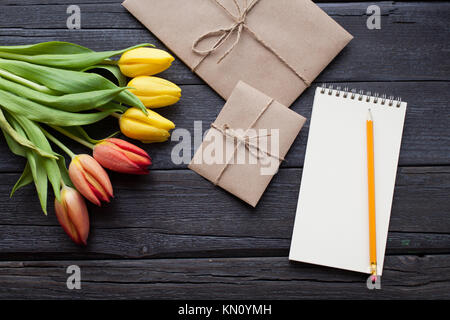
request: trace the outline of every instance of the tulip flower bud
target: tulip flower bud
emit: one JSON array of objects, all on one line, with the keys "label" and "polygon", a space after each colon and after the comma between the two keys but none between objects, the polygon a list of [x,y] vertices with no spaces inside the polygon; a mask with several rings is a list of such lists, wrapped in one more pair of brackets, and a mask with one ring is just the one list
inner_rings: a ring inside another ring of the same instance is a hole
[{"label": "tulip flower bud", "polygon": [[133,79],[128,83],[128,87],[133,88],[129,90],[129,91],[136,95],[146,107],[151,108],[156,108],[168,106],[174,104],[179,101],[181,94],[181,90],[178,86],[171,82],[161,78],[156,77],[144,76],[140,76]]},{"label": "tulip flower bud", "polygon": [[89,218],[87,208],[83,197],[75,189],[65,186],[61,189],[61,202],[55,199],[55,210],[56,216],[63,229],[76,244],[82,244],[86,245],[89,232]]},{"label": "tulip flower bud", "polygon": [[173,122],[161,116],[157,113],[149,109],[147,116],[140,110],[136,108],[129,108],[121,117],[119,122],[121,131],[127,137],[141,141],[145,143],[160,142],[166,141],[170,136],[169,130],[176,128]]},{"label": "tulip flower bud", "polygon": [[86,198],[93,203],[99,206],[101,205],[101,201],[109,202],[109,200],[113,195],[113,189],[109,178],[106,172],[94,158],[86,154],[82,154],[74,157],[69,167],[69,174],[73,183],[79,192]]},{"label": "tulip flower bud", "polygon": [[159,73],[169,68],[175,59],[170,54],[163,50],[145,47],[141,47],[127,51],[121,57],[118,62],[121,71],[125,76],[133,78],[139,76],[147,76]]},{"label": "tulip flower bud", "polygon": [[113,171],[131,174],[149,174],[148,166],[151,165],[151,159],[147,153],[142,149],[132,144],[120,139],[112,138],[108,138],[97,144],[94,148],[93,154],[95,159],[104,167]]}]

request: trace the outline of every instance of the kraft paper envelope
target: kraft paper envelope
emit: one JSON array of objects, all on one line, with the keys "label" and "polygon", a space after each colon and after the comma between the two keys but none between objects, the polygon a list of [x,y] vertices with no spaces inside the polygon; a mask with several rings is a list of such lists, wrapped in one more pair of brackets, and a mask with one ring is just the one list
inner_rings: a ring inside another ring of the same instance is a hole
[{"label": "kraft paper envelope", "polygon": [[126,0],[122,5],[141,22],[194,71],[226,100],[239,80],[243,80],[252,86],[285,105],[290,106],[294,101],[349,42],[353,37],[310,0],[150,0]]},{"label": "kraft paper envelope", "polygon": [[[237,85],[206,136],[201,146],[195,154],[190,164],[189,168],[253,206],[256,206],[267,186],[278,169],[281,161],[285,156],[304,124],[306,119],[290,109],[245,83],[241,81]],[[249,137],[251,145],[248,149],[243,142],[236,141],[235,137],[227,134],[241,130],[241,137]],[[211,161],[207,158],[211,153],[212,148],[217,148],[214,153],[223,150],[223,156],[218,157],[219,161]],[[237,159],[239,155],[244,155],[241,162]],[[228,131],[222,131],[223,127],[228,127]],[[253,147],[256,144],[258,148]]]}]

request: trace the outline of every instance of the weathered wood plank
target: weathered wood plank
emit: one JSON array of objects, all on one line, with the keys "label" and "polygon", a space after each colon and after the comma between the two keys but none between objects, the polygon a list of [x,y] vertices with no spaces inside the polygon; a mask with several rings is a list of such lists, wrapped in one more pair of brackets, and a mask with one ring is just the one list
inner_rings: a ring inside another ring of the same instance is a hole
[{"label": "weathered wood plank", "polygon": [[[183,229],[180,234],[167,232],[157,232],[149,228],[123,228],[111,229],[93,228],[89,242],[88,248],[79,248],[72,244],[59,226],[8,226],[0,225],[1,238],[0,255],[0,261],[15,260],[33,260],[90,259],[127,258],[131,259],[142,258],[171,258],[246,257],[279,256],[289,256],[290,239],[282,239],[267,237],[204,235],[187,234]],[[442,254],[450,252],[450,234],[405,233],[389,232],[386,255],[407,254]],[[288,237],[292,232],[292,225],[285,227],[289,230]],[[269,229],[268,225],[263,228]]]},{"label": "weathered wood plank", "polygon": [[[92,1],[79,0],[82,2],[72,1],[67,3],[57,0],[53,3],[50,1],[39,1],[39,3],[33,3],[33,1],[14,1],[14,3],[8,3],[8,0],[3,0],[0,4],[2,11],[2,17],[9,17],[3,20],[1,26],[2,28],[49,29],[67,29],[66,21],[68,16],[67,9],[70,5],[78,5],[82,14],[82,29],[144,29],[145,27],[134,19],[121,4],[124,0],[116,1]],[[341,1],[347,3],[318,3],[319,7],[323,8],[329,15],[336,19],[342,16],[366,16],[366,11],[368,6],[365,2],[352,3],[352,1]],[[376,4],[380,6],[382,16],[388,16],[400,8],[408,7],[408,12],[413,11],[416,7],[422,9],[427,3],[422,2],[396,3],[392,1],[383,1]],[[431,5],[438,6],[445,7],[445,3],[440,2]],[[30,18],[25,21],[17,18],[22,15]],[[432,14],[436,14],[435,10],[431,9]]]},{"label": "weathered wood plank", "polygon": [[[366,16],[367,3],[331,3],[319,4],[322,8],[351,33],[356,37],[349,45],[321,75],[317,81],[373,81],[424,80],[449,80],[450,68],[447,57],[447,35],[445,31],[449,26],[450,4],[445,2],[425,3],[379,2],[382,12],[382,30],[368,30],[366,26]],[[123,8],[119,3],[83,3],[79,4],[82,11],[82,30],[67,30],[66,24],[67,14],[67,4],[43,5],[0,5],[0,43],[7,45],[56,40],[72,41],[99,50],[130,46],[140,42],[151,42],[161,46],[160,42]],[[183,84],[202,83],[200,79],[194,75],[182,63],[178,62],[166,73],[179,83]]]},{"label": "weathered wood plank", "polygon": [[[366,286],[366,275],[311,265],[289,262],[286,257],[215,259],[169,259],[125,261],[121,260],[67,261],[35,262],[0,262],[0,299],[180,299],[335,299],[450,299],[449,285],[450,255],[438,255],[436,256],[388,256],[385,261],[385,266],[380,290],[368,290]],[[81,267],[81,290],[68,290],[66,286],[67,275],[66,268],[74,264]]]},{"label": "weathered wood plank", "polygon": [[[168,257],[231,256],[287,254],[290,243],[302,169],[282,169],[270,185],[257,208],[254,209],[190,171],[184,170],[154,171],[148,176],[135,179],[125,179],[113,176],[116,198],[111,204],[101,209],[90,207],[92,227],[89,247],[79,248],[72,244],[58,224],[51,208],[48,218],[42,214],[32,187],[19,191],[11,201],[7,195],[14,181],[18,178],[18,174],[2,174],[0,183],[0,258],[22,259],[22,257],[45,258],[109,256],[120,257]],[[398,177],[393,207],[388,244],[388,253],[441,253],[450,252],[450,233],[449,204],[450,167],[433,167],[429,168],[400,168]]]},{"label": "weathered wood plank", "polygon": [[[0,217],[0,259],[21,260],[16,262],[0,262],[0,299],[86,298],[141,299],[187,298],[270,299],[344,298],[367,299],[426,299],[449,298],[450,227],[449,198],[450,167],[402,167],[398,175],[388,246],[388,254],[416,254],[441,253],[434,256],[387,256],[381,292],[366,290],[364,275],[286,261],[302,169],[288,169],[302,166],[307,135],[307,126],[292,149],[282,169],[269,188],[258,208],[253,209],[188,170],[153,171],[149,177],[130,178],[112,174],[117,197],[112,204],[102,209],[90,208],[93,228],[88,248],[77,248],[66,237],[52,213],[48,218],[42,215],[33,188],[22,190],[10,201],[7,194],[19,175],[6,172],[19,172],[24,162],[10,154],[0,137]],[[450,7],[448,3],[405,3],[379,2],[382,12],[382,30],[371,31],[365,28],[367,3],[325,3],[319,5],[355,36],[354,40],[320,76],[318,82],[352,82],[351,87],[402,95],[409,105],[400,162],[402,166],[421,165],[448,165],[450,150],[448,122],[448,83],[415,80],[450,80],[446,44]],[[160,43],[120,6],[121,0],[96,1],[82,0],[17,1],[5,0],[0,3],[0,44],[32,43],[57,39],[80,43],[99,50],[123,47],[140,42]],[[204,85],[183,85],[184,100],[175,107],[159,111],[183,128],[193,131],[193,122],[201,119],[205,130],[223,106],[223,100]],[[154,158],[154,169],[185,169],[185,165],[176,166],[170,161],[171,143],[145,146]],[[178,60],[163,76],[179,84],[204,84]],[[66,9],[69,4],[79,4],[82,10],[82,31],[65,31]],[[82,291],[67,291],[65,268],[73,263],[82,267]],[[293,109],[309,117],[313,93],[311,88],[294,104]],[[206,259],[108,260],[85,261],[85,259],[117,258],[210,257]],[[89,130],[96,135],[113,131],[115,120],[108,120]],[[59,259],[84,259],[79,261],[39,262],[22,260]],[[231,256],[252,258],[210,258]],[[78,153],[84,149],[73,147]]]},{"label": "weathered wood plank", "polygon": [[[345,83],[340,85],[360,89],[369,89],[373,92],[387,93],[402,96],[404,101],[409,102],[400,157],[400,165],[439,165],[450,164],[450,128],[448,124],[448,83],[438,82],[364,83]],[[193,135],[195,121],[202,121],[202,130],[207,130],[223,106],[224,101],[207,86],[182,86],[183,92],[183,98],[178,104],[167,108],[158,109],[158,112],[175,122],[178,128],[186,129]],[[171,159],[172,149],[179,142],[175,141],[161,144],[139,145],[149,152],[154,162],[153,169],[161,169],[186,168],[186,164],[175,165]],[[289,152],[283,167],[299,167],[303,166],[309,124],[309,120]],[[24,164],[23,160],[11,154],[8,149],[3,136],[0,133],[0,172],[18,172],[22,171]],[[314,87],[307,90],[297,102],[291,108],[310,119],[315,88]],[[107,136],[118,129],[117,120],[109,119],[88,128],[92,135],[98,138]],[[90,151],[75,144],[71,144],[68,139],[63,138],[74,151],[84,153]],[[194,142],[192,138],[192,156],[194,151]]]},{"label": "weathered wood plank", "polygon": [[[85,5],[90,3],[103,4],[101,5],[117,3],[120,4],[125,0],[22,0],[19,2],[16,0],[3,0],[1,4],[12,6],[18,6],[41,5],[58,5],[65,4],[69,5],[73,4],[78,5]],[[375,2],[368,0],[333,0],[332,2],[343,2],[347,3],[356,2]],[[318,3],[326,3],[331,1],[328,0],[312,0],[313,2]],[[407,2],[423,2],[423,0],[411,0]],[[430,0],[433,1],[439,1],[437,0]]]}]

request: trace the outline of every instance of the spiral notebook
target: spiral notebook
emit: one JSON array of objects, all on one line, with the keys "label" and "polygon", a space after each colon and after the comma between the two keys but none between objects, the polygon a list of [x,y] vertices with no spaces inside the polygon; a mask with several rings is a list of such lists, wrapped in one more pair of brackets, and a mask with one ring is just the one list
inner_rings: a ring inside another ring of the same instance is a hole
[{"label": "spiral notebook", "polygon": [[373,116],[374,124],[376,231],[377,238],[378,274],[382,273],[395,181],[407,104],[399,99],[381,97],[377,94],[359,92],[322,87],[316,89],[296,215],[289,259],[309,263],[366,273],[370,273],[369,252],[369,238],[368,195],[366,139],[366,120],[369,107]]}]

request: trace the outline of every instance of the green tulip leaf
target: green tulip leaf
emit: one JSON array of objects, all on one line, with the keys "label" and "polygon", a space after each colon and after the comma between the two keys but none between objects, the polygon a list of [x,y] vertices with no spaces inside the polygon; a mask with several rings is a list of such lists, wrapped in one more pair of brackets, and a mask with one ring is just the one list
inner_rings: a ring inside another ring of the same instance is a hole
[{"label": "green tulip leaf", "polygon": [[55,197],[58,201],[61,201],[60,195],[62,175],[61,176],[60,168],[56,160],[43,158],[44,164],[44,166],[46,170],[48,179],[50,182],[53,188],[53,190]]},{"label": "green tulip leaf", "polygon": [[31,55],[54,54],[75,54],[91,52],[93,51],[90,49],[73,43],[57,41],[49,41],[51,42],[46,42],[30,45],[6,46],[0,46],[0,51],[3,52],[19,54],[26,55]]},{"label": "green tulip leaf", "polygon": [[105,105],[98,108],[98,110],[102,111],[106,111],[112,109],[116,110],[118,112],[123,114],[124,112],[128,110],[128,107],[125,106],[119,103],[112,101],[114,102],[110,102]]},{"label": "green tulip leaf", "polygon": [[[121,73],[120,68],[116,65],[94,65],[82,70],[84,72],[90,72],[97,73],[109,79],[112,77],[117,80],[114,82],[120,87],[125,87],[127,84],[127,78]],[[104,75],[106,71],[107,75]]]},{"label": "green tulip leaf", "polygon": [[3,69],[0,69],[0,77],[11,81],[15,83],[31,89],[36,91],[52,95],[59,95],[61,94],[57,92],[37,83],[16,75]]},{"label": "green tulip leaf", "polygon": [[[42,209],[45,215],[47,215],[47,201],[48,183],[46,171],[43,165],[42,160],[43,158],[36,153],[29,149],[28,148],[26,152],[26,156],[32,174],[35,186]],[[17,132],[21,135],[25,137],[26,133],[24,129],[15,120],[11,122]]]},{"label": "green tulip leaf", "polygon": [[23,172],[21,176],[14,186],[10,194],[10,197],[13,197],[14,193],[21,188],[22,188],[32,183],[33,181],[33,175],[32,175],[29,163],[27,161],[27,163]]},{"label": "green tulip leaf", "polygon": [[51,107],[53,107],[60,110],[72,112],[78,112],[92,110],[104,105],[114,99],[121,92],[128,88],[117,88],[77,93],[58,96],[51,95],[34,90],[30,88],[5,79],[0,77],[0,89],[42,104]]},{"label": "green tulip leaf", "polygon": [[27,153],[28,164],[29,163],[37,193],[38,193],[38,197],[43,211],[46,216],[47,214],[47,201],[48,183],[46,171],[41,160],[44,159],[33,152],[29,151]]},{"label": "green tulip leaf", "polygon": [[26,157],[26,148],[16,142],[5,130],[1,129],[2,131],[8,146],[11,152],[17,156]]},{"label": "green tulip leaf", "polygon": [[[118,88],[115,84],[107,79],[95,73],[89,73],[67,70],[57,69],[49,67],[32,64],[26,62],[2,59],[0,57],[0,72],[4,70],[15,75],[44,86],[51,90],[62,94],[75,93],[79,93],[98,90],[113,89]],[[139,108],[146,114],[147,110],[139,98],[127,90],[121,92],[117,95],[116,100],[131,106]]]},{"label": "green tulip leaf", "polygon": [[50,67],[74,70],[82,70],[86,68],[103,62],[107,59],[133,49],[146,46],[153,46],[150,44],[141,44],[120,50],[97,52],[86,52],[70,54],[47,54],[29,55],[0,51],[0,58],[3,58],[13,60],[17,60]]},{"label": "green tulip leaf", "polygon": [[26,138],[25,135],[20,134],[17,130],[18,124],[16,123],[14,129],[10,122],[15,122],[15,120],[9,118],[9,119],[9,123],[4,114],[0,107],[0,126],[5,136],[5,138],[10,149],[14,154],[25,157],[26,153],[22,147],[24,147],[33,150],[43,157],[50,158],[56,158],[53,152],[48,152],[42,149]]},{"label": "green tulip leaf", "polygon": [[[49,152],[53,152],[51,148],[50,144],[39,126],[25,117],[17,115],[12,115],[22,127],[30,140],[35,144],[44,150]],[[60,200],[61,178],[59,167],[55,159],[42,158],[41,161],[45,169],[47,177],[51,184],[53,188],[54,194],[58,201]]]},{"label": "green tulip leaf", "polygon": [[69,112],[53,109],[43,105],[23,98],[0,89],[0,100],[4,109],[8,110],[10,113],[24,116],[30,120],[47,124],[59,126],[71,126],[91,124],[101,120],[115,112],[122,112],[122,108],[115,105],[107,106],[102,106],[104,111],[92,113],[77,113]]}]

